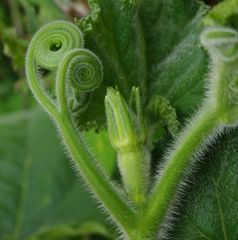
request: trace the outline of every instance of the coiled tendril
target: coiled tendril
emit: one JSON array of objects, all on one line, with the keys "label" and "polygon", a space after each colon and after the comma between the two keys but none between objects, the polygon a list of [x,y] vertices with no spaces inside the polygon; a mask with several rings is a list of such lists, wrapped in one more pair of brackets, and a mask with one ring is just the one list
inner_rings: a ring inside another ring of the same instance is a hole
[{"label": "coiled tendril", "polygon": [[84,44],[83,36],[80,30],[76,26],[71,23],[64,21],[57,21],[49,24],[41,28],[35,35],[31,43],[31,47],[33,48],[33,53],[36,63],[42,67],[49,70],[55,70],[66,53],[73,49],[78,48],[82,48]]},{"label": "coiled tendril", "polygon": [[237,124],[238,108],[238,82],[237,78],[238,74],[238,33],[236,30],[226,27],[222,27],[218,26],[216,27],[211,27],[206,29],[201,36],[201,41],[204,46],[208,51],[212,60],[212,64],[213,70],[211,74],[209,89],[211,93],[211,103],[220,109],[222,117],[222,122],[226,124]]},{"label": "coiled tendril", "polygon": [[63,63],[66,63],[68,58],[69,59],[67,72],[66,71],[66,76],[71,76],[72,80],[71,83],[73,88],[77,89],[81,92],[89,92],[97,88],[100,83],[102,79],[102,68],[101,64],[99,60],[95,55],[90,52],[89,51],[80,49],[81,50],[75,50],[68,54],[67,57]]},{"label": "coiled tendril", "polygon": [[89,50],[83,49],[84,41],[81,31],[74,24],[64,21],[55,21],[41,28],[34,36],[28,50],[27,57],[26,71],[29,84],[34,94],[38,100],[51,114],[55,112],[56,102],[55,104],[54,98],[47,93],[44,83],[38,73],[38,68],[56,72],[56,79],[57,93],[64,93],[56,97],[60,106],[64,105],[68,107],[71,100],[71,105],[78,106],[82,105],[81,101],[85,100],[85,94],[93,91],[100,85],[103,75],[102,66],[100,60],[92,53]]},{"label": "coiled tendril", "polygon": [[67,54],[61,62],[58,73],[57,79],[59,79],[58,90],[58,101],[62,100],[60,105],[61,109],[65,106],[70,104],[72,100],[77,102],[77,95],[75,96],[75,92],[82,93],[86,93],[90,92],[94,90],[98,87],[102,80],[103,74],[102,66],[100,61],[96,55],[89,51],[84,49],[74,49]]},{"label": "coiled tendril", "polygon": [[[134,211],[128,203],[117,191],[117,190],[104,173],[98,166],[98,162],[85,143],[75,123],[74,115],[72,109],[72,100],[76,102],[73,105],[80,106],[90,92],[96,89],[102,81],[103,75],[102,65],[99,59],[91,52],[83,48],[83,39],[81,31],[72,24],[64,21],[56,21],[45,26],[36,33],[28,49],[26,63],[26,72],[29,85],[38,102],[43,106],[54,119],[70,154],[75,161],[75,166],[81,173],[90,187],[105,207],[124,230],[128,235],[132,234],[131,228],[136,222]],[[54,72],[56,77],[55,86],[55,95],[51,96],[39,74],[38,68]]]}]

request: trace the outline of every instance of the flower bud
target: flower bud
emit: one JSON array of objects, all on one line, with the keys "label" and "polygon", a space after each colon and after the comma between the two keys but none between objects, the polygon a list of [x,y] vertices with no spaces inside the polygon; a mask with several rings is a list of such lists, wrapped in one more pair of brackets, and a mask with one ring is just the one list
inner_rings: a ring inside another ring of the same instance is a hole
[{"label": "flower bud", "polygon": [[142,204],[144,202],[150,181],[150,155],[146,146],[145,147],[146,135],[146,130],[142,110],[140,93],[138,88],[132,88],[132,92],[129,106],[118,91],[109,87],[105,101],[108,129],[109,136],[111,143],[117,152],[117,159],[119,168],[122,178],[124,188],[131,200],[138,204]]},{"label": "flower bud", "polygon": [[112,88],[108,88],[107,95],[105,99],[106,112],[107,118],[109,136],[112,144],[114,148],[118,151],[126,151],[131,149],[138,145],[143,144],[145,141],[146,137],[144,123],[142,114],[142,110],[140,104],[140,96],[139,89],[133,88],[133,94],[131,102],[135,110],[135,112],[130,108],[124,99],[118,91]]}]

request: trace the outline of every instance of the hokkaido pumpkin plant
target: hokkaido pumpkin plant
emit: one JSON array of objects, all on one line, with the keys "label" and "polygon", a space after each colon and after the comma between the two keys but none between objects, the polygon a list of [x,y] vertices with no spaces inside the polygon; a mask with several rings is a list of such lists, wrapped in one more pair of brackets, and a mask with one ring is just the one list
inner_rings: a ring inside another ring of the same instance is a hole
[{"label": "hokkaido pumpkin plant", "polygon": [[[226,0],[211,9],[201,1],[189,0],[176,1],[148,0],[89,0],[90,14],[85,18],[72,23],[65,21],[56,21],[44,26],[35,34],[29,46],[26,61],[26,72],[29,85],[37,100],[53,120],[73,162],[86,184],[117,229],[117,239],[143,240],[148,239],[236,239],[237,235],[237,217],[232,211],[237,211],[237,192],[233,187],[237,177],[237,140],[235,127],[238,123],[238,40],[237,18],[238,0]],[[118,167],[121,177],[121,184],[116,183],[108,177],[95,155],[83,138],[81,132],[90,129],[98,131],[107,127],[112,147],[116,150]],[[53,79],[54,84],[49,85],[45,80],[46,76]]]}]

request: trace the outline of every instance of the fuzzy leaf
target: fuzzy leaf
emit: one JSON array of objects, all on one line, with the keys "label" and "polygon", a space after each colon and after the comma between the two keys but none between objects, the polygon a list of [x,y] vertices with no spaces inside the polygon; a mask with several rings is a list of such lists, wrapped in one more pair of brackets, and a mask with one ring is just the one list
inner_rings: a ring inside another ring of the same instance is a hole
[{"label": "fuzzy leaf", "polygon": [[[100,123],[104,122],[102,105],[106,86],[117,86],[123,95],[128,99],[131,86],[136,85],[141,87],[143,93],[145,105],[158,95],[168,98],[180,117],[186,117],[192,114],[200,103],[204,96],[204,85],[207,72],[207,58],[199,43],[199,36],[202,29],[202,21],[208,10],[206,6],[197,1],[185,0],[181,1],[171,0],[166,1],[158,0],[130,1],[91,0],[91,16],[78,22],[79,27],[86,33],[86,46],[98,55],[104,66],[104,82],[94,95],[88,110],[80,118],[82,123],[94,119]],[[236,239],[237,233],[235,226],[237,219],[235,213],[237,198],[235,183],[237,179],[234,175],[237,169],[235,142],[230,146],[229,141],[236,141],[228,138],[224,143],[220,143],[216,154],[209,156],[209,164],[204,163],[204,169],[208,169],[198,179],[198,183],[192,191],[188,200],[188,207],[178,227],[177,239],[199,240],[204,239]],[[224,219],[224,230],[222,226],[222,215]],[[96,108],[96,114],[92,116],[95,112],[91,110]],[[227,237],[223,234],[226,230]],[[223,188],[225,193],[223,197]]]},{"label": "fuzzy leaf", "polygon": [[233,240],[237,239],[238,233],[237,225],[238,219],[237,213],[238,207],[238,194],[237,187],[238,177],[237,173],[238,169],[238,132],[237,130],[230,134],[229,134],[214,146],[213,150],[204,160],[199,169],[199,173],[194,180],[195,182],[192,190],[189,195],[186,206],[185,212],[180,219],[178,219],[177,231],[175,239],[194,240],[214,240],[212,239],[221,240],[226,239]]},{"label": "fuzzy leaf", "polygon": [[148,104],[151,98],[161,95],[168,98],[173,106],[177,108],[178,113],[183,116],[189,114],[196,107],[203,97],[204,88],[204,83],[203,78],[207,71],[207,62],[206,57],[203,51],[199,46],[198,37],[201,30],[201,21],[207,10],[206,6],[194,0],[186,0],[182,1],[170,0],[166,1],[158,0],[146,0],[142,1],[136,0],[120,0],[116,1],[110,0],[89,0],[91,8],[91,15],[82,20],[78,20],[78,25],[82,29],[86,36],[86,47],[96,53],[103,63],[104,69],[104,80],[100,88],[94,92],[88,109],[79,118],[82,125],[89,121],[95,120],[102,126],[105,122],[105,117],[103,103],[107,86],[116,86],[127,100],[130,94],[130,90],[133,85],[140,87],[142,92],[144,105]]}]

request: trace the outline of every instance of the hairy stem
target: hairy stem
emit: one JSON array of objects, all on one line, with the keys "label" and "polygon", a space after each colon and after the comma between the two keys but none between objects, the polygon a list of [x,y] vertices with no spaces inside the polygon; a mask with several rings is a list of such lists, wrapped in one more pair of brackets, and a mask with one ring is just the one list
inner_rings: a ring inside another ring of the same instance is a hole
[{"label": "hairy stem", "polygon": [[[129,236],[132,228],[134,228],[135,222],[135,216],[133,211],[123,198],[121,198],[114,186],[110,182],[101,170],[99,166],[84,142],[79,133],[74,126],[71,114],[68,108],[67,95],[66,93],[67,89],[67,74],[68,76],[67,68],[74,57],[78,58],[78,56],[86,56],[91,59],[97,60],[96,56],[86,50],[78,49],[80,50],[72,50],[61,62],[57,76],[57,95],[60,113],[61,117],[57,121],[64,141],[72,157],[75,161],[78,168],[93,192],[94,192],[103,205],[110,213],[112,217],[122,229],[124,233]],[[80,58],[78,64],[78,67],[82,61],[83,64],[86,59]],[[94,60],[92,64],[96,64]]]},{"label": "hairy stem", "polygon": [[53,118],[57,118],[58,114],[57,107],[54,103],[49,97],[50,96],[46,95],[42,89],[42,85],[40,83],[39,79],[37,75],[36,65],[34,59],[33,47],[29,47],[29,48],[26,59],[26,73],[28,81],[29,86],[30,88],[37,100],[41,105]]},{"label": "hairy stem", "polygon": [[180,135],[177,140],[177,143],[174,148],[171,152],[166,158],[168,159],[165,164],[163,171],[163,173],[160,177],[159,181],[155,185],[153,189],[147,204],[145,208],[145,215],[141,227],[143,236],[146,236],[151,233],[156,232],[157,228],[161,225],[180,185],[186,174],[186,170],[188,167],[194,154],[199,147],[203,144],[205,139],[211,135],[212,131],[216,129],[218,125],[218,112],[215,110],[208,110],[203,108],[204,110],[199,113],[185,129]]},{"label": "hairy stem", "polygon": [[68,116],[67,117],[65,113],[61,115],[61,118],[57,120],[62,137],[67,147],[70,154],[75,161],[78,168],[81,174],[84,178],[92,191],[96,194],[97,198],[101,201],[104,207],[109,211],[113,218],[124,231],[129,236],[135,222],[135,216],[133,210],[129,206],[119,195],[116,190],[99,168],[97,163],[86,147],[83,141],[77,134],[72,122]]}]

